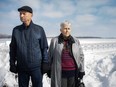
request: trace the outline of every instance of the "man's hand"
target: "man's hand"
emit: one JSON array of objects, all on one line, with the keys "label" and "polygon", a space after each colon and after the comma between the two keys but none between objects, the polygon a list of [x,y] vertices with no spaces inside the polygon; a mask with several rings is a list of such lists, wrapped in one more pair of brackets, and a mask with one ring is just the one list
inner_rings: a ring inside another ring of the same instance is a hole
[{"label": "man's hand", "polygon": [[10,70],[11,72],[16,74],[17,72],[17,67],[15,66],[10,66]]},{"label": "man's hand", "polygon": [[50,68],[49,63],[42,63],[42,74],[43,74],[47,73]]},{"label": "man's hand", "polygon": [[50,79],[51,77],[51,70],[48,70],[47,75]]}]

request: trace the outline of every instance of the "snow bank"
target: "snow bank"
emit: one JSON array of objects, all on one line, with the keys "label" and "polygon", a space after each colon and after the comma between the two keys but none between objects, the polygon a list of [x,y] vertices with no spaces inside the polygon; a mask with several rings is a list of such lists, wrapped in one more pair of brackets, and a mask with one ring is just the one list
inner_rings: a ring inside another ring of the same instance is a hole
[{"label": "snow bank", "polygon": [[[83,79],[84,83],[85,83],[86,87],[116,87],[116,39],[112,40],[112,39],[94,39],[82,39],[80,40],[85,56],[85,68],[86,74]],[[0,87],[4,87],[2,86],[7,85],[9,87],[18,87],[17,80],[17,75],[13,74],[10,72],[9,71],[9,46],[10,40],[0,40]],[[50,79],[45,76],[47,75],[44,75],[43,84],[44,87],[50,87]],[[48,41],[50,45],[50,37],[48,40]]]}]

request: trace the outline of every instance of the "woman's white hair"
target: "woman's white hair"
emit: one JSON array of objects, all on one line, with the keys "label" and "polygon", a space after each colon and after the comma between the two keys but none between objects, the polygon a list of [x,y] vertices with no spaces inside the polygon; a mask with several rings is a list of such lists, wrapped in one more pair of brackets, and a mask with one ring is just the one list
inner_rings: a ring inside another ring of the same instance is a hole
[{"label": "woman's white hair", "polygon": [[71,23],[67,21],[62,22],[60,25],[62,29],[64,27],[64,25],[68,25],[71,26]]}]

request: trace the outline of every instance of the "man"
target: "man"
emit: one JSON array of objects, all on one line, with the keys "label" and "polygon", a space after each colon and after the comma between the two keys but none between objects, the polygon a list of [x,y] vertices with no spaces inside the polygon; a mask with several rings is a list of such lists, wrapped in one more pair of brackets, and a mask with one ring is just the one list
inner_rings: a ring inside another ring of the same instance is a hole
[{"label": "man", "polygon": [[19,87],[28,87],[29,85],[29,81],[31,76],[32,86],[35,87],[42,87],[42,74],[43,74],[48,71],[46,70],[49,68],[45,68],[48,66],[48,58],[47,53],[48,45],[45,33],[42,27],[33,23],[32,21],[33,11],[31,7],[27,6],[24,6],[18,9],[18,10],[20,14],[20,19],[22,22],[22,24],[18,26],[16,26],[13,30],[12,37],[10,45],[10,53],[9,51],[10,57],[10,71],[14,73],[18,73]]},{"label": "man", "polygon": [[82,79],[85,74],[84,67],[84,55],[80,44],[78,39],[72,36],[71,35],[71,23],[70,23],[66,21],[62,23],[61,24],[61,29],[60,27],[61,34],[58,36],[52,39],[51,42],[49,50],[49,58],[51,66],[51,70],[51,75],[49,75],[50,73],[50,72],[46,73],[48,74],[48,76],[51,76],[51,83],[51,87],[76,87],[75,84],[76,84],[76,80],[74,79],[78,78]]}]

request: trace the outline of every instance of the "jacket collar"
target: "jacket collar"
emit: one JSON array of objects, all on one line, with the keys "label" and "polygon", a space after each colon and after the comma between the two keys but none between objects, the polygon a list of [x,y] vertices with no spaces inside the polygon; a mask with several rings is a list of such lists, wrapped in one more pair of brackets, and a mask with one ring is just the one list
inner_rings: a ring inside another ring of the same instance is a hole
[{"label": "jacket collar", "polygon": [[33,25],[33,24],[32,20],[29,25],[30,26],[25,26],[24,22],[23,24],[22,24],[25,30],[26,29],[27,29]]},{"label": "jacket collar", "polygon": [[60,44],[64,42],[64,41],[68,41],[69,44],[71,44],[75,43],[74,39],[71,35],[67,37],[64,37],[62,33],[58,36],[58,43]]}]

